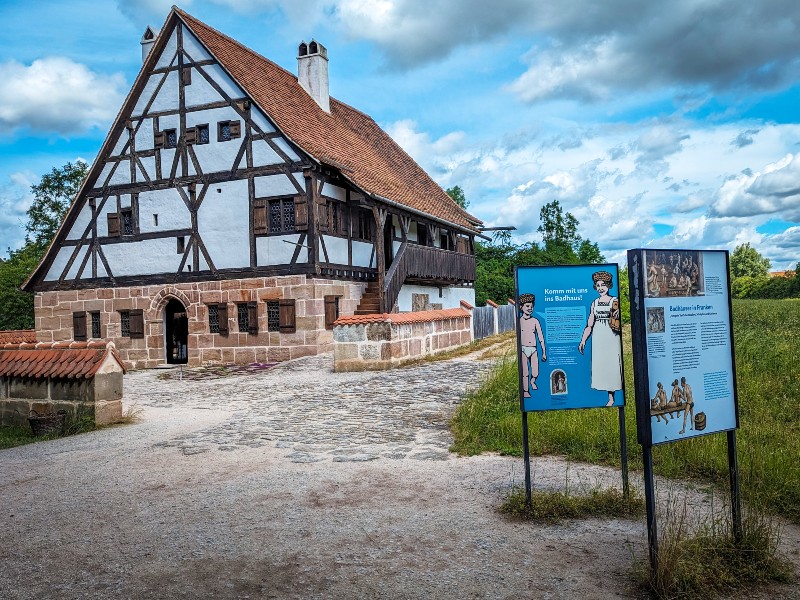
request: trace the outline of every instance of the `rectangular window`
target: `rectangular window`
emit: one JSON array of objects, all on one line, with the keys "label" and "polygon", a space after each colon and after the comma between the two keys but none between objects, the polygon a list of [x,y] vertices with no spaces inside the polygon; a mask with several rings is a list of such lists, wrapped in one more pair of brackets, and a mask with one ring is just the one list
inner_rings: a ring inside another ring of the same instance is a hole
[{"label": "rectangular window", "polygon": [[85,312],[73,312],[73,337],[75,341],[84,341],[87,339],[86,314]]},{"label": "rectangular window", "polygon": [[163,131],[164,137],[164,141],[163,148],[177,148],[177,129],[167,129]]},{"label": "rectangular window", "polygon": [[208,305],[208,309],[209,329],[210,333],[219,333],[219,311],[217,305]]},{"label": "rectangular window", "polygon": [[121,328],[120,333],[122,337],[130,337],[130,311],[125,310],[120,312],[120,316]]},{"label": "rectangular window", "polygon": [[129,310],[129,333],[131,339],[142,339],[144,336],[144,327],[143,310]]},{"label": "rectangular window", "polygon": [[357,209],[357,221],[354,233],[356,238],[367,241],[372,241],[372,227],[373,217],[370,211],[362,209]]},{"label": "rectangular window", "polygon": [[[282,233],[295,231],[295,211],[293,198],[287,198],[283,199],[272,200],[265,204],[266,208],[269,227],[269,233]],[[261,223],[260,218],[256,217],[256,222]]]},{"label": "rectangular window", "polygon": [[326,296],[324,298],[324,306],[325,328],[328,329],[333,329],[333,323],[340,317],[340,296]]},{"label": "rectangular window", "polygon": [[210,140],[209,131],[209,127],[208,124],[196,125],[196,144],[208,144]]},{"label": "rectangular window", "polygon": [[249,321],[248,319],[249,313],[247,309],[247,303],[238,303],[237,306],[237,317],[239,332],[244,333],[248,332],[249,326]]},{"label": "rectangular window", "polygon": [[121,233],[123,236],[134,235],[134,227],[133,212],[131,208],[127,209],[122,209],[120,212],[120,223]]},{"label": "rectangular window", "polygon": [[185,251],[185,236],[181,236],[176,238],[177,240],[177,246],[176,250],[177,254],[183,254]]},{"label": "rectangular window", "polygon": [[417,241],[418,245],[427,246],[428,244],[428,235],[427,226],[421,223],[417,222]]},{"label": "rectangular window", "polygon": [[91,312],[91,337],[97,339],[102,337],[101,333],[100,314],[99,312]]},{"label": "rectangular window", "polygon": [[217,138],[218,142],[229,141],[233,139],[241,137],[241,126],[240,121],[222,121],[218,122],[218,134]]},{"label": "rectangular window", "polygon": [[267,315],[268,331],[272,331],[276,332],[280,331],[280,312],[279,301],[275,300],[273,301],[267,301]]}]

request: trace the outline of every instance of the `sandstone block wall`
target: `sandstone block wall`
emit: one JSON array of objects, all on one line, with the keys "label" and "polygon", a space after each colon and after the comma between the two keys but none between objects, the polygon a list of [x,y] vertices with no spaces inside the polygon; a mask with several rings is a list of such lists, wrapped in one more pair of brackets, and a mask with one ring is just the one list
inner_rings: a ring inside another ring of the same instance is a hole
[{"label": "sandstone block wall", "polygon": [[[102,338],[115,342],[117,351],[129,369],[151,368],[166,363],[164,310],[170,299],[177,298],[186,308],[189,324],[188,347],[188,366],[219,364],[281,361],[333,350],[333,332],[324,327],[324,297],[328,295],[339,296],[340,315],[353,315],[367,284],[297,275],[180,283],[169,285],[150,285],[94,289],[41,292],[35,296],[36,332],[38,341],[73,340],[73,312],[100,312]],[[268,332],[266,300],[295,299],[296,333]],[[132,339],[121,335],[120,310],[142,309],[144,316],[144,339]],[[257,301],[258,309],[258,334],[239,333],[235,303]],[[228,336],[210,333],[207,305],[228,303]]]},{"label": "sandstone block wall", "polygon": [[349,371],[378,370],[391,368],[424,356],[472,342],[472,326],[470,313],[462,309],[449,309],[420,312],[365,316],[340,319],[334,327],[334,370],[338,372]]}]

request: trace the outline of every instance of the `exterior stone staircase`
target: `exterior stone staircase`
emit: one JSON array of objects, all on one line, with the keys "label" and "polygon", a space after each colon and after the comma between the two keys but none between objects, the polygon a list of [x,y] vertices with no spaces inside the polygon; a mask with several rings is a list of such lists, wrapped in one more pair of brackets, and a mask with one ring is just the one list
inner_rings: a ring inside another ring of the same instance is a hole
[{"label": "exterior stone staircase", "polygon": [[361,315],[376,314],[380,312],[380,291],[379,284],[376,280],[368,283],[367,287],[362,296],[359,304],[355,311],[354,315]]}]

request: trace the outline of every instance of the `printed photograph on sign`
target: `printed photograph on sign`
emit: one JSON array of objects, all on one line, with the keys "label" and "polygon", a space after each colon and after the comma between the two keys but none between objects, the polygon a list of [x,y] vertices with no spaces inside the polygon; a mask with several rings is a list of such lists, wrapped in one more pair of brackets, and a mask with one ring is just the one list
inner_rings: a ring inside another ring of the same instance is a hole
[{"label": "printed photograph on sign", "polygon": [[[649,384],[649,407],[640,407],[643,411],[649,408],[651,437],[653,445],[736,428],[737,421],[726,254],[721,251],[675,251],[645,250],[643,254],[646,291],[644,300],[646,353]],[[678,287],[672,286],[670,280],[664,288],[660,274],[652,284],[652,275],[671,265]],[[689,271],[690,276],[684,276],[685,288],[680,286],[680,277]],[[677,277],[673,270],[677,267],[681,270]]]},{"label": "printed photograph on sign", "polygon": [[516,296],[520,389],[522,410],[531,411],[618,406],[624,405],[621,326],[617,265],[576,265],[578,266],[519,267],[516,271],[517,292]]}]

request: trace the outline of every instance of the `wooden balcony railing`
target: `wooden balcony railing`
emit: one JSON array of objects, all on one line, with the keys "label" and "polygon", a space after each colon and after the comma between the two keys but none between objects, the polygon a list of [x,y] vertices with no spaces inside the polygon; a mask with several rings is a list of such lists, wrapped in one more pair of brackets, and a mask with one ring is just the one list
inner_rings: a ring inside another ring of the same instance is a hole
[{"label": "wooden balcony railing", "polygon": [[401,247],[384,279],[384,288],[382,312],[390,312],[396,301],[403,283],[408,279],[414,279],[435,280],[445,282],[470,282],[475,280],[475,255],[457,253],[436,248],[411,244],[405,244]]}]

